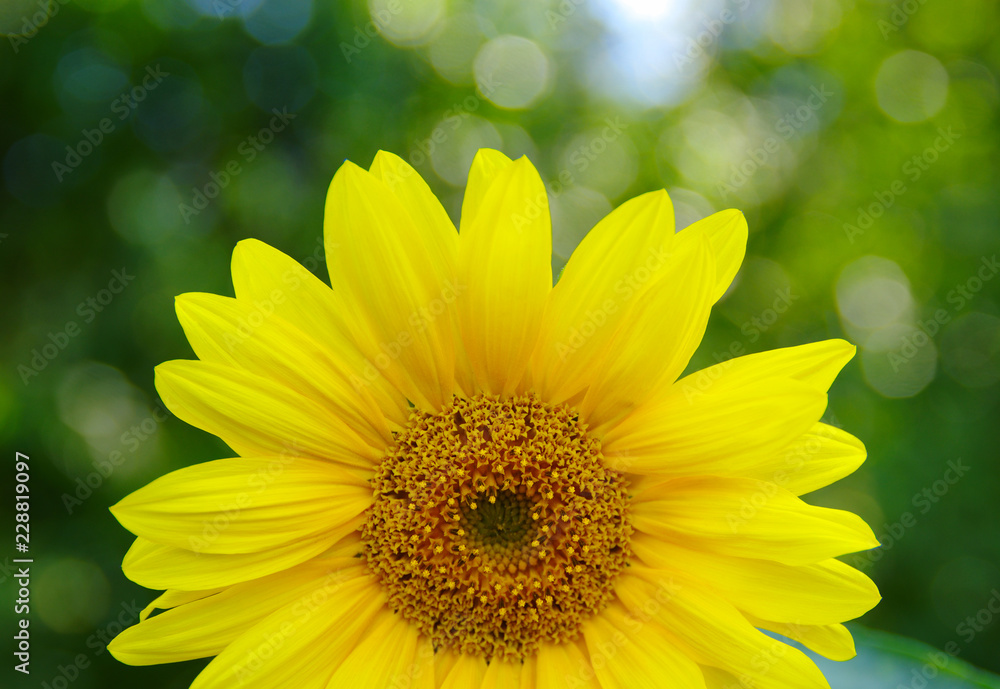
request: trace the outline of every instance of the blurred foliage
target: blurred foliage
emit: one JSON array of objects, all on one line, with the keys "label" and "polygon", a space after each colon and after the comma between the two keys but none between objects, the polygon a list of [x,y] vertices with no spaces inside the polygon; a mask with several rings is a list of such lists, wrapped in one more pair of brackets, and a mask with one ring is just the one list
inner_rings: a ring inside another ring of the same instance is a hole
[{"label": "blurred foliage", "polygon": [[[123,579],[119,562],[131,540],[105,508],[167,470],[231,454],[221,442],[164,414],[151,381],[157,362],[192,356],[171,309],[174,295],[191,290],[230,294],[228,256],[238,240],[257,236],[325,275],[320,240],[325,187],[344,158],[366,166],[380,147],[413,161],[456,218],[468,165],[480,145],[529,156],[550,184],[556,271],[594,221],[631,196],[665,186],[675,202],[679,229],[717,209],[739,207],[746,213],[751,232],[747,261],[735,285],[717,307],[692,369],[738,354],[844,336],[859,345],[859,354],[832,389],[828,419],[864,439],[871,459],[855,475],[809,498],[816,503],[856,510],[872,524],[885,547],[847,560],[873,575],[885,599],[861,624],[919,639],[936,648],[958,643],[961,659],[1000,672],[1000,627],[987,607],[1000,586],[1000,473],[996,465],[1000,330],[997,296],[998,69],[997,5],[989,0],[873,2],[866,0],[738,0],[734,2],[372,0],[369,4],[304,0],[9,0],[0,8],[3,182],[0,198],[4,368],[0,378],[0,438],[11,457],[15,449],[31,455],[34,677],[52,683],[82,654],[87,664],[73,686],[185,687],[200,665],[132,669],[117,665],[102,646],[154,596]],[[6,603],[0,616],[5,630],[14,620]]]}]

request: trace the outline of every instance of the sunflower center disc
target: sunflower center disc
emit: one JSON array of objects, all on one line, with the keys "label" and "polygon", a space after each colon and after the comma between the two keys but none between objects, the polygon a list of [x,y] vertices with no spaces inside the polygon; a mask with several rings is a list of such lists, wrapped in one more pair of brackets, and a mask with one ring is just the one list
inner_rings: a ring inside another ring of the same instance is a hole
[{"label": "sunflower center disc", "polygon": [[396,435],[396,444],[383,459],[373,478],[374,499],[363,530],[364,558],[388,594],[390,605],[430,638],[435,647],[447,647],[457,652],[514,660],[533,655],[541,641],[560,643],[576,637],[581,622],[602,610],[612,597],[614,580],[629,560],[630,525],[625,477],[604,466],[600,443],[570,409],[545,404],[530,395],[503,400],[482,394],[472,399],[457,398],[439,414],[413,413],[408,427]]}]

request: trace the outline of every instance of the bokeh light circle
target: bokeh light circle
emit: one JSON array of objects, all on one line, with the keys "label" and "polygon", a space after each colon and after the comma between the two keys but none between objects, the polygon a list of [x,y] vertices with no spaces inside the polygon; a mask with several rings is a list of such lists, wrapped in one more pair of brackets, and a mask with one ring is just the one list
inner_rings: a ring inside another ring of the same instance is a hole
[{"label": "bokeh light circle", "polygon": [[924,121],[938,113],[943,107],[947,99],[949,79],[947,72],[941,63],[933,56],[914,50],[904,50],[885,59],[878,70],[875,81],[875,87],[878,104],[885,113],[897,121],[908,123]]},{"label": "bokeh light circle", "polygon": [[425,44],[433,35],[444,13],[445,5],[444,0],[369,0],[368,5],[371,22],[375,27],[388,41],[401,46],[411,46]]},{"label": "bokeh light circle", "polygon": [[861,351],[861,365],[864,377],[869,386],[884,397],[895,399],[913,397],[925,389],[933,380],[936,374],[938,353],[933,339],[922,330],[911,325],[895,324],[879,330],[866,340]]},{"label": "bokeh light circle", "polygon": [[[464,187],[473,159],[480,148],[501,148],[502,138],[495,126],[489,121],[474,115],[468,115],[459,121],[457,128],[445,120],[440,122],[432,131],[429,137],[420,139],[408,155],[408,159],[414,166],[419,167],[429,159],[435,172],[445,181],[457,187]],[[433,139],[440,132],[439,141]]]},{"label": "bokeh light circle", "polygon": [[503,35],[489,41],[478,51],[473,66],[475,78],[480,91],[486,98],[499,107],[510,109],[520,109],[530,107],[542,96],[549,84],[551,67],[548,59],[542,49],[533,41],[519,36]]},{"label": "bokeh light circle", "polygon": [[110,586],[101,569],[91,561],[72,558],[61,558],[47,561],[32,582],[32,612],[37,614],[44,624],[55,631],[64,634],[89,632],[106,616],[109,604]]},{"label": "bokeh light circle", "polygon": [[851,324],[860,328],[879,328],[893,324],[905,319],[912,310],[912,302],[909,281],[903,271],[895,262],[876,256],[864,256],[847,265],[841,272],[836,285],[837,304],[841,316]]}]

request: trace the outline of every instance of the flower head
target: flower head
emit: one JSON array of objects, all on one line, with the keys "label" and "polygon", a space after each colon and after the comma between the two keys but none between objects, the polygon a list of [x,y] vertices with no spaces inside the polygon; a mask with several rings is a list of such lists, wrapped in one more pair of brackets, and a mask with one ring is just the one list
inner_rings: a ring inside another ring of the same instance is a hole
[{"label": "flower head", "polygon": [[473,161],[458,232],[419,174],[395,155],[379,152],[369,172],[346,162],[333,179],[326,205],[325,240],[332,289],[283,253],[251,239],[237,245],[232,266],[236,298],[194,293],[177,297],[177,313],[198,360],[166,362],[157,368],[156,388],[176,416],[223,439],[238,456],[176,470],[122,500],[111,511],[137,538],[122,566],[132,581],[164,592],[109,648],[116,658],[130,664],[152,664],[215,656],[192,686],[205,687],[582,687],[771,688],[826,687],[825,679],[805,655],[759,630],[775,632],[836,660],[853,656],[853,641],[841,623],[865,613],[880,599],[870,579],[834,558],[878,545],[870,529],[852,513],[810,506],[798,497],[853,472],[866,457],[860,441],[821,422],[827,390],[855,349],[839,339],[745,356],[681,378],[704,332],[711,307],[729,287],[743,258],[748,229],[739,211],[719,212],[675,234],[672,207],[665,191],[648,193],[623,204],[588,233],[552,287],[550,222],[545,188],[530,162],[483,149]]}]

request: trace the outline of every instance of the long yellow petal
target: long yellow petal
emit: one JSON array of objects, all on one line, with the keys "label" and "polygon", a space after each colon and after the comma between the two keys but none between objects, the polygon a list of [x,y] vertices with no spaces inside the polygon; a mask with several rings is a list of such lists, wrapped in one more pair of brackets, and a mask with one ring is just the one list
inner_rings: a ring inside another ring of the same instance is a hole
[{"label": "long yellow petal", "polygon": [[835,427],[818,422],[805,434],[801,436],[776,456],[772,464],[760,464],[755,472],[747,473],[748,477],[774,481],[796,495],[802,495],[831,484],[852,473],[865,461],[867,454],[864,444],[853,436]]},{"label": "long yellow petal", "polygon": [[743,476],[756,471],[759,464],[768,463],[794,439],[802,435],[818,421],[827,406],[827,395],[798,380],[774,380],[764,390],[757,386],[733,386],[721,380],[707,392],[689,399],[679,395],[670,395],[642,406],[620,424],[608,431],[603,447],[604,456],[612,457],[630,472],[668,477],[708,474],[727,476]]},{"label": "long yellow petal", "polygon": [[508,395],[517,390],[526,370],[539,330],[546,298],[551,289],[551,227],[545,187],[529,160],[522,158],[500,170],[483,195],[478,211],[469,223],[463,223],[459,240],[458,282],[464,288],[459,300],[459,316],[463,339],[477,385],[487,393]]},{"label": "long yellow petal", "polygon": [[259,552],[300,540],[328,534],[340,538],[356,530],[363,521],[363,513],[372,504],[371,486],[359,485],[330,463],[299,458],[269,457],[222,459],[180,469],[159,478],[121,500],[110,509],[120,523],[131,532],[159,543],[205,553],[228,554]]},{"label": "long yellow petal", "polygon": [[140,612],[140,622],[147,619],[155,610],[168,610],[175,607],[211,596],[223,590],[223,588],[212,588],[212,589],[193,591],[186,591],[174,589],[168,590],[155,599]]},{"label": "long yellow petal", "polygon": [[200,673],[190,689],[230,689],[235,686],[250,689],[271,689],[288,686],[323,689],[336,668],[350,655],[386,609],[384,593],[371,575],[364,575],[342,582],[321,580],[315,588],[280,608],[238,637]]},{"label": "long yellow petal", "polygon": [[359,348],[406,397],[423,410],[438,410],[454,391],[454,347],[451,312],[460,289],[447,262],[450,242],[436,227],[417,222],[383,180],[347,161],[335,175],[327,196],[324,222],[327,259],[332,286],[342,300],[358,317],[348,325]]},{"label": "long yellow petal", "polygon": [[729,209],[714,214],[692,224],[678,233],[676,239],[679,247],[689,242],[698,242],[702,236],[709,241],[715,261],[715,284],[710,297],[713,303],[719,299],[731,285],[744,259],[748,235],[748,227],[744,216],[739,210]]},{"label": "long yellow petal", "polygon": [[[444,266],[448,275],[454,275],[457,263],[458,235],[454,224],[439,201],[417,171],[404,160],[394,154],[379,150],[369,170],[374,176],[384,182],[391,192],[395,194],[417,223],[427,228],[435,240],[428,247],[438,253],[437,262]],[[473,391],[472,373],[466,353],[462,347],[455,347],[455,372],[456,382],[461,390],[470,395]],[[459,343],[461,338],[456,309],[449,309],[446,314],[451,322],[452,338],[455,343]]]},{"label": "long yellow petal", "polygon": [[416,678],[415,673],[423,674],[425,665],[414,662],[420,642],[420,635],[416,627],[397,614],[386,608],[379,612],[358,644],[344,660],[337,665],[326,686],[330,689],[353,686],[360,687],[380,687],[411,686]]},{"label": "long yellow petal", "polygon": [[492,185],[499,173],[512,164],[511,160],[501,152],[493,149],[480,149],[476,154],[471,166],[463,199],[460,222],[460,230],[469,227],[475,215],[477,215],[483,204],[483,200],[488,189]]},{"label": "long yellow petal", "polygon": [[219,593],[175,607],[125,630],[110,643],[109,650],[117,660],[132,665],[146,665],[184,661],[217,655],[239,636],[276,610],[299,600],[308,600],[308,595],[326,585],[334,585],[365,574],[366,569],[353,558],[315,560],[279,573],[223,589]]},{"label": "long yellow petal", "polygon": [[815,625],[806,625],[798,623],[781,623],[759,618],[749,615],[745,615],[750,623],[757,628],[764,629],[777,633],[789,639],[799,642],[811,650],[832,660],[841,661],[850,660],[856,656],[856,648],[850,632],[843,624]]},{"label": "long yellow petal", "polygon": [[546,305],[542,328],[532,359],[533,385],[540,397],[553,404],[563,402],[575,396],[591,382],[593,362],[601,357],[628,308],[640,294],[648,288],[667,265],[675,230],[673,208],[667,193],[661,190],[642,195],[626,202],[603,219],[587,234],[571,256]]},{"label": "long yellow petal", "polygon": [[707,689],[734,689],[741,688],[740,680],[731,674],[719,668],[703,665],[701,667]]},{"label": "long yellow petal", "polygon": [[189,293],[175,299],[178,318],[197,356],[202,360],[242,369],[281,382],[293,390],[329,409],[374,448],[383,452],[392,439],[386,419],[366,387],[356,384],[357,376],[328,348],[274,314],[266,315],[251,303],[211,294]]},{"label": "long yellow petal", "polygon": [[798,380],[821,392],[827,391],[840,371],[854,356],[857,347],[843,340],[831,339],[808,344],[771,350],[731,359],[691,374],[678,381],[675,386],[665,393],[670,396],[679,395],[690,401],[704,394],[709,394],[717,387],[743,387],[758,386],[766,391],[766,387],[776,380],[791,379]]},{"label": "long yellow petal", "polygon": [[634,528],[650,534],[662,533],[666,538],[724,555],[772,560],[791,565],[811,564],[841,555],[877,547],[879,543],[866,523],[854,513],[809,505],[773,483],[751,479],[712,477],[694,477],[669,480],[646,489],[634,496],[631,508]]},{"label": "long yellow petal", "polygon": [[619,604],[613,603],[583,626],[583,635],[590,652],[592,666],[598,677],[601,689],[629,689],[640,686],[650,689],[704,689],[705,685],[700,668],[676,643],[673,636],[657,624],[646,621],[648,616],[640,617],[630,614]]},{"label": "long yellow petal", "polygon": [[141,586],[152,589],[177,589],[193,591],[224,587],[269,575],[292,567],[319,555],[331,547],[336,539],[336,534],[324,534],[320,537],[292,543],[267,551],[235,555],[206,553],[198,553],[183,548],[155,543],[144,538],[137,538],[125,556],[122,565],[125,576]]},{"label": "long yellow petal", "polygon": [[[351,337],[349,324],[358,316],[349,312],[341,299],[325,284],[294,259],[258,240],[248,239],[238,243],[232,256],[232,276],[237,299],[252,305],[264,314],[273,309],[275,315],[291,324],[332,351],[343,364],[344,370],[353,372],[352,385],[369,392],[387,418],[399,426],[406,425],[409,409],[406,399],[382,374],[381,369],[364,356]],[[323,258],[323,252],[318,252],[311,258],[318,265]]]},{"label": "long yellow petal", "polygon": [[536,684],[537,689],[562,689],[566,687],[577,687],[581,689],[602,689],[602,685],[590,662],[589,653],[575,642],[559,643],[560,644],[545,643],[540,646],[536,658],[537,665]]},{"label": "long yellow petal", "polygon": [[382,455],[365,442],[345,423],[318,403],[271,379],[242,370],[201,361],[174,360],[156,366],[155,385],[164,402],[172,412],[187,423],[218,436],[241,456],[295,456],[328,460],[368,470]]},{"label": "long yellow petal", "polygon": [[712,305],[711,292],[715,283],[714,261],[707,239],[701,238],[672,253],[661,277],[632,305],[608,346],[603,361],[596,366],[593,381],[579,407],[581,417],[599,432],[640,406],[658,391],[672,384],[683,370],[701,341]]},{"label": "long yellow petal", "polygon": [[630,543],[634,556],[650,567],[668,572],[685,572],[697,578],[742,611],[772,620],[809,625],[822,625],[841,622],[859,617],[879,603],[880,595],[874,583],[863,573],[836,559],[830,559],[810,565],[792,566],[768,560],[722,556],[683,547],[652,535],[636,533]]},{"label": "long yellow petal", "polygon": [[697,585],[687,581],[658,585],[658,573],[639,567],[632,567],[629,574],[621,577],[616,586],[616,593],[633,616],[641,620],[651,618],[678,637],[700,665],[711,665],[728,671],[749,686],[759,689],[830,689],[820,670],[802,653],[754,629],[736,609],[719,598],[700,590]]},{"label": "long yellow petal", "polygon": [[507,662],[494,657],[487,668],[479,689],[525,689],[525,684],[522,683],[522,674],[523,664],[519,662]]},{"label": "long yellow petal", "polygon": [[468,654],[458,654],[454,664],[445,676],[440,679],[437,684],[438,689],[473,689],[481,685],[486,674],[487,666],[483,658]]}]

